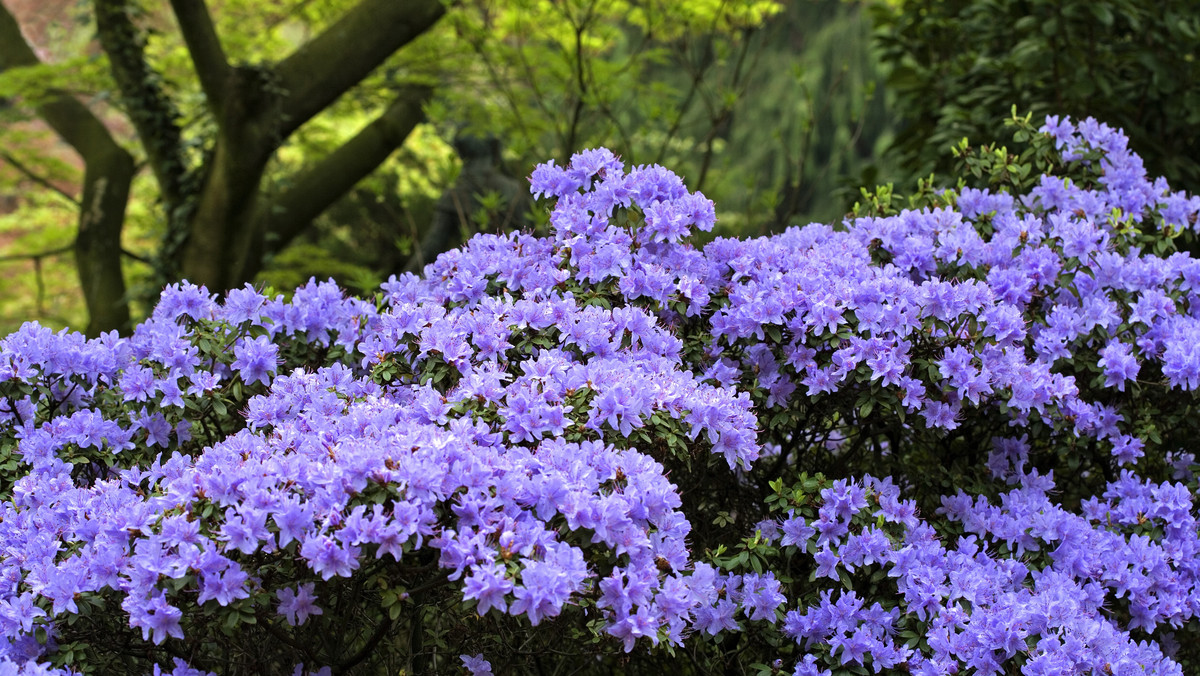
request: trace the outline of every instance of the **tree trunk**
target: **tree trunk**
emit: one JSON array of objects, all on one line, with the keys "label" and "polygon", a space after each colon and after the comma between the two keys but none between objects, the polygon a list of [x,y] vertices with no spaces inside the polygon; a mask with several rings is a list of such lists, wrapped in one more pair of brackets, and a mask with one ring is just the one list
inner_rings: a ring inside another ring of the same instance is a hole
[{"label": "tree trunk", "polygon": [[[446,11],[440,0],[424,0],[402,3],[391,0],[362,0],[341,19],[280,63],[264,68],[239,67],[223,71],[224,85],[216,73],[201,77],[209,96],[219,101],[217,145],[206,170],[196,208],[191,218],[179,268],[181,276],[216,293],[240,286],[252,280],[261,267],[267,231],[289,241],[321,212],[388,157],[421,118],[421,106],[429,93],[425,90],[403,89],[392,106],[344,147],[293,179],[295,186],[309,186],[302,192],[290,191],[278,196],[265,196],[259,187],[272,154],[293,132],[369,74],[389,56],[433,25]],[[195,61],[198,71],[220,60],[215,49],[208,49],[209,59]],[[173,0],[176,9],[194,7],[191,0]],[[212,40],[198,33],[191,41],[199,45]]]},{"label": "tree trunk", "polygon": [[234,288],[249,280],[243,271],[250,257],[261,257],[263,234],[254,217],[265,169],[278,145],[279,100],[269,92],[266,73],[249,67],[235,68],[225,90],[227,94],[220,118],[218,139],[204,177],[198,202],[188,227],[188,238],[183,248],[179,270],[183,278],[216,292]]},{"label": "tree trunk", "polygon": [[[134,163],[131,155],[116,143],[103,123],[82,103],[68,94],[60,94],[41,104],[37,112],[81,157],[85,165],[84,185],[76,239],[74,245],[76,266],[89,316],[87,335],[94,336],[110,331],[126,333],[130,330],[130,317],[121,265],[121,236],[130,186],[134,172]],[[14,17],[0,3],[0,69],[37,65],[40,61],[22,35]]]},{"label": "tree trunk", "polygon": [[74,248],[76,267],[89,315],[86,333],[90,338],[114,330],[124,334],[130,331],[130,315],[121,263],[120,241],[130,186],[134,173],[134,164],[130,154],[115,147],[114,151],[87,158],[80,218]]},{"label": "tree trunk", "polygon": [[260,255],[262,234],[255,226],[253,214],[265,163],[252,162],[241,154],[236,145],[218,142],[207,175],[196,210],[190,223],[188,239],[183,249],[179,270],[182,278],[217,292],[236,287],[244,280],[241,271],[248,256]]}]

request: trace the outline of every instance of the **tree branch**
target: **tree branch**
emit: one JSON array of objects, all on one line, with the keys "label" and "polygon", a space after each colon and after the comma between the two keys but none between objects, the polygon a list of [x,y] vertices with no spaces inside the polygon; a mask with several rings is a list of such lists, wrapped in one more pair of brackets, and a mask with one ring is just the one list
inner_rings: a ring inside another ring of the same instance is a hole
[{"label": "tree branch", "polygon": [[182,132],[177,122],[180,114],[161,86],[161,77],[147,62],[144,51],[145,42],[141,32],[132,22],[128,0],[95,0],[95,13],[98,37],[109,59],[113,75],[120,91],[125,110],[136,130],[158,183],[169,215],[190,191],[188,185],[188,167],[183,149]]},{"label": "tree branch", "polygon": [[49,179],[39,175],[12,155],[6,151],[0,151],[0,158],[8,163],[28,179],[65,199],[77,208],[81,206],[78,199],[52,183]]},{"label": "tree branch", "polygon": [[35,252],[15,254],[0,255],[0,262],[9,262],[25,260],[33,260],[60,255],[70,252],[74,246],[74,242],[51,249]]},{"label": "tree branch", "polygon": [[265,207],[264,216],[268,221],[268,246],[274,250],[282,249],[306,228],[312,220],[385,161],[405,140],[414,127],[424,119],[422,108],[433,92],[427,87],[411,87],[401,91],[384,113],[344,144],[295,179],[291,188]]},{"label": "tree branch", "polygon": [[137,254],[122,247],[120,251],[121,255],[148,266],[153,267],[155,264],[153,260],[142,255]]},{"label": "tree branch", "polygon": [[4,5],[0,2],[0,70],[22,66],[30,66],[40,64],[39,60],[26,41],[15,19]]},{"label": "tree branch", "polygon": [[337,664],[335,673],[340,674],[348,673],[353,667],[358,665],[374,653],[382,639],[392,627],[393,621],[388,617],[384,617],[377,626],[372,634],[359,651],[343,660]]},{"label": "tree branch", "polygon": [[392,54],[431,27],[447,11],[441,0],[362,0],[335,23],[278,64],[275,72],[284,91],[282,128],[278,131],[280,138],[285,138],[359,82]]},{"label": "tree branch", "polygon": [[210,107],[219,120],[225,98],[231,69],[213,24],[205,0],[170,0],[171,4],[195,70]]}]

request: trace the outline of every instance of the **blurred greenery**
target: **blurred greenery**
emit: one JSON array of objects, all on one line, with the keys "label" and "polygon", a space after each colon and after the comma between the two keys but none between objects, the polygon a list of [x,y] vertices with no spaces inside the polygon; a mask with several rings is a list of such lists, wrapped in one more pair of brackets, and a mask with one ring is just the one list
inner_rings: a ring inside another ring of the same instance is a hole
[{"label": "blurred greenery", "polygon": [[1166,176],[1177,190],[1200,191],[1200,91],[1193,85],[1200,76],[1197,48],[1200,44],[1200,4],[1190,0],[892,0],[871,3],[877,43],[890,72],[886,83],[895,99],[894,113],[900,123],[895,146],[897,159],[915,176],[948,172],[952,167],[949,149],[964,137],[981,142],[995,140],[997,126],[1013,106],[1037,119],[1049,114],[1092,117],[1126,131],[1132,148],[1143,157],[1150,175]]},{"label": "blurred greenery", "polygon": [[[355,290],[367,289],[400,269],[433,220],[434,204],[452,186],[461,165],[450,142],[464,132],[498,138],[505,148],[500,171],[519,179],[548,158],[563,161],[582,148],[607,145],[632,163],[662,163],[718,202],[722,233],[757,233],[812,219],[836,219],[846,211],[861,182],[871,183],[887,162],[878,155],[891,136],[887,108],[862,6],[838,1],[709,0],[705,2],[586,0],[552,3],[524,0],[474,0],[457,4],[450,14],[300,129],[273,153],[262,188],[269,194],[287,191],[293,176],[338,148],[378,115],[399,80],[435,85],[426,120],[388,160],[319,217],[290,248],[268,252],[258,283],[286,289],[313,276],[333,278]],[[0,141],[22,172],[0,159],[0,192],[16,203],[0,221],[0,255],[14,256],[0,267],[0,331],[9,331],[27,318],[80,328],[86,320],[68,252],[39,258],[40,275],[28,256],[70,245],[76,227],[73,202],[45,188],[48,184],[75,195],[83,174],[70,152],[36,121],[35,105],[46,92],[75,91],[105,120],[123,146],[140,152],[103,52],[95,46],[91,2],[78,1],[38,27],[53,44],[38,46],[46,64],[0,71],[0,90],[14,103],[0,109]],[[356,3],[345,0],[233,1],[211,4],[215,25],[231,63],[272,63],[318,33]],[[147,57],[176,108],[187,154],[196,163],[204,162],[217,130],[184,43],[165,9],[139,4]],[[135,317],[146,312],[163,281],[156,267],[170,222],[152,173],[142,170],[135,178],[122,238],[128,287]]]},{"label": "blurred greenery", "polygon": [[[705,0],[563,0],[467,0],[289,137],[270,157],[262,184],[265,195],[284,194],[301,174],[343,145],[381,113],[402,82],[434,86],[425,119],[387,160],[321,214],[289,246],[268,245],[258,283],[285,290],[315,275],[363,291],[403,268],[436,219],[436,204],[454,185],[463,164],[452,148],[456,135],[497,139],[504,149],[497,172],[521,181],[539,161],[565,161],[577,150],[604,144],[632,164],[661,163],[718,203],[719,234],[755,235],[810,221],[836,222],[851,210],[862,188],[891,182],[908,189],[932,172],[950,173],[950,148],[966,136],[979,143],[991,141],[1014,105],[1022,112],[1090,115],[1126,129],[1151,173],[1166,175],[1179,189],[1200,189],[1195,130],[1200,108],[1195,49],[1200,33],[1200,8],[1185,0],[1145,3],[1129,0]],[[34,317],[52,326],[82,327],[87,320],[70,252],[57,253],[74,239],[82,169],[71,151],[37,120],[35,105],[49,92],[72,92],[105,121],[118,141],[146,164],[95,33],[92,0],[58,0],[53,12],[30,0],[2,0],[7,7],[25,6],[23,30],[36,41],[42,65],[0,70],[0,333]],[[230,0],[208,3],[230,63],[272,65],[345,14],[359,0]],[[176,108],[187,157],[202,166],[218,132],[186,49],[169,10],[142,2],[138,23],[145,31],[145,53]],[[171,221],[156,177],[143,168],[134,179],[122,236],[123,266],[135,318],[148,310],[163,282],[159,261]]]}]

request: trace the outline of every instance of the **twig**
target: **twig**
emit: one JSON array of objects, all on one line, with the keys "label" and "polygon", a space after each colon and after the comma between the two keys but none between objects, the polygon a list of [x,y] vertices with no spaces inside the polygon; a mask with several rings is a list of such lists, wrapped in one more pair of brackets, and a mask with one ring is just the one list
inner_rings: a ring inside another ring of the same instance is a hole
[{"label": "twig", "polygon": [[74,207],[81,207],[80,201],[73,196],[56,186],[46,178],[39,175],[12,155],[6,151],[0,151],[0,158],[7,162],[28,179],[49,190],[70,202]]},{"label": "twig", "polygon": [[0,262],[5,262],[23,260],[27,259],[37,261],[43,258],[59,255],[72,251],[74,247],[74,242],[57,248],[39,252],[20,254],[10,254],[0,256]]},{"label": "twig", "polygon": [[310,647],[296,640],[278,627],[273,624],[272,618],[268,617],[261,612],[256,614],[260,621],[259,625],[263,627],[271,636],[298,651],[311,661],[314,657]]},{"label": "twig", "polygon": [[42,317],[44,313],[45,285],[42,272],[42,257],[35,257],[33,260],[35,274],[36,294],[35,302],[36,314],[38,317]]},{"label": "twig", "polygon": [[362,647],[362,648],[353,655],[342,661],[336,667],[336,673],[345,673],[349,670],[363,661],[373,653],[382,639],[390,629],[393,621],[389,618],[384,618],[377,626],[372,635]]},{"label": "twig", "polygon": [[120,251],[122,255],[144,264],[153,266],[154,262],[143,256],[130,251],[122,247]]}]

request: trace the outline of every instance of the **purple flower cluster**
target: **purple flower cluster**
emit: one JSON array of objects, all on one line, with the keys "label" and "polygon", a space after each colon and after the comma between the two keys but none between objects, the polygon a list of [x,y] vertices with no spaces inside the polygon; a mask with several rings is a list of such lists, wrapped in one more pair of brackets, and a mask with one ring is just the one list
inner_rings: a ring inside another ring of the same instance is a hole
[{"label": "purple flower cluster", "polygon": [[[815,606],[788,611],[781,630],[800,644],[809,655],[796,665],[795,674],[828,674],[819,664],[869,666],[875,674],[903,664],[914,674],[949,674],[965,667],[978,674],[1000,674],[1016,659],[1024,674],[1099,673],[1183,673],[1154,643],[1131,640],[1128,630],[1168,624],[1178,628],[1196,598],[1194,550],[1198,542],[1194,519],[1189,517],[1160,544],[1141,536],[1125,536],[1104,528],[1110,515],[1099,501],[1088,508],[1093,520],[1069,513],[1045,497],[1053,483],[1034,475],[1027,484],[1004,496],[1000,507],[962,494],[948,498],[941,513],[962,524],[968,534],[948,548],[930,525],[914,517],[911,503],[900,500],[897,486],[868,477],[860,485],[841,481],[821,490],[819,516],[810,523],[793,515],[784,519],[782,548],[816,543],[816,575],[834,578],[867,566],[883,571],[895,584],[899,598],[870,604],[853,590],[822,590]],[[1177,490],[1133,484],[1128,476],[1109,490],[1161,495]],[[1109,612],[1114,590],[1116,599],[1128,596],[1129,623],[1123,628]],[[1191,503],[1186,500],[1172,513],[1187,514]],[[1030,556],[1046,549],[1046,560]]]},{"label": "purple flower cluster", "polygon": [[[127,337],[84,338],[30,324],[0,341],[0,439],[15,468],[0,481],[0,669],[44,674],[71,622],[105,598],[118,598],[123,621],[151,646],[190,638],[197,609],[267,622],[278,632],[300,630],[333,614],[338,580],[427,567],[476,614],[517,616],[532,627],[566,616],[587,618],[591,631],[627,652],[740,632],[777,632],[792,640],[796,675],[852,667],[928,674],[1001,673],[1015,664],[1025,673],[1182,673],[1161,642],[1135,639],[1165,627],[1179,630],[1200,614],[1200,543],[1189,486],[1144,478],[1134,470],[1188,449],[1163,449],[1123,407],[1150,386],[1170,393],[1185,412],[1200,384],[1200,264],[1185,253],[1162,257],[1141,250],[1137,228],[1192,229],[1200,203],[1150,180],[1120,134],[1101,124],[1050,119],[1045,128],[1067,157],[1095,171],[1095,184],[1072,184],[1049,174],[1025,196],[966,189],[944,194],[939,208],[802,228],[755,240],[717,239],[700,249],[688,239],[715,224],[714,205],[661,166],[626,168],[603,148],[534,170],[532,192],[553,199],[550,236],[483,234],[413,275],[391,279],[374,302],[348,297],[332,283],[309,283],[285,301],[244,287],[219,300],[189,283],[168,288],[153,315]],[[838,458],[861,425],[886,416],[898,432],[878,453],[903,459],[927,435],[946,434],[990,415],[991,429],[1018,428],[1025,436],[998,438],[987,462],[995,493],[942,495],[938,512],[925,520],[900,492],[910,479],[843,478],[779,503],[787,514],[760,524],[761,535],[740,559],[691,551],[696,506],[731,502],[762,517],[757,497],[734,500],[682,482],[718,474],[756,496],[764,465],[792,477],[795,463],[777,444],[819,430],[823,457]],[[1033,448],[1101,442],[1126,469],[1075,513],[1050,498],[1054,476],[1036,467]],[[873,572],[896,591],[874,598],[853,580]],[[183,662],[163,662],[154,673],[199,674]],[[472,673],[492,672],[479,654],[460,658]],[[771,563],[802,560],[808,582]],[[779,429],[802,418],[811,429]]]},{"label": "purple flower cluster", "polygon": [[[689,199],[679,180],[658,167],[639,167],[627,174],[607,151],[592,151],[567,168],[544,164],[533,175],[533,192],[557,198],[550,220],[555,232],[552,242],[521,235],[479,238],[428,267],[424,280],[408,278],[391,287],[396,295],[476,302],[495,289],[541,299],[559,289],[611,288],[620,298],[654,311],[669,327],[700,317],[710,342],[705,358],[686,364],[705,379],[726,386],[755,381],[767,407],[786,408],[801,400],[881,386],[893,394],[886,406],[921,419],[931,429],[955,430],[970,409],[1003,408],[1017,425],[1044,418],[1071,434],[1103,438],[1123,463],[1141,456],[1144,441],[1132,435],[1123,415],[1083,395],[1077,374],[1093,364],[1103,372],[1103,386],[1122,392],[1152,365],[1169,387],[1191,393],[1200,385],[1200,321],[1193,315],[1200,276],[1200,263],[1183,253],[1164,258],[1141,252],[1113,223],[1151,223],[1171,215],[1164,228],[1193,224],[1200,209],[1200,200],[1170,193],[1164,181],[1150,182],[1118,132],[1089,120],[1076,127],[1053,119],[1048,124],[1068,154],[1105,148],[1099,185],[1087,189],[1049,175],[1025,197],[967,189],[946,198],[955,206],[847,221],[841,229],[816,224],[755,240],[718,239],[699,251],[684,239],[648,237],[631,211],[650,213],[658,205]],[[698,229],[710,227],[711,218],[688,216]]]}]

